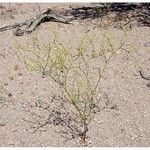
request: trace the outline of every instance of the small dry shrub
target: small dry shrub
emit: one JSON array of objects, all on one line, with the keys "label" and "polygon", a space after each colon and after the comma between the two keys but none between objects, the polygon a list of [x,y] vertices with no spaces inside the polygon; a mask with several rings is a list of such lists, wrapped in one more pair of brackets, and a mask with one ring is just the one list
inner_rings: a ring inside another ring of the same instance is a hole
[{"label": "small dry shrub", "polygon": [[[47,123],[53,123],[55,117],[56,123],[61,124],[69,129],[73,138],[80,137],[83,144],[87,143],[87,133],[89,129],[89,124],[94,116],[93,109],[96,105],[101,99],[100,82],[102,75],[111,59],[114,55],[121,51],[124,44],[124,36],[122,41],[117,39],[110,34],[105,31],[100,34],[94,35],[87,33],[82,35],[80,41],[73,47],[60,38],[58,33],[56,32],[51,33],[51,39],[43,41],[43,38],[38,35],[34,36],[28,41],[24,45],[17,42],[18,54],[18,58],[23,61],[28,69],[32,71],[36,71],[40,73],[44,76],[50,77],[55,82],[56,82],[63,92],[65,97],[63,100],[64,103],[68,103],[74,109],[70,110],[64,107],[63,112],[58,111],[60,107],[57,109],[43,108],[48,110],[49,114],[49,122],[43,123],[45,124],[40,124],[36,130],[43,126]],[[63,99],[59,99],[60,104]]]}]

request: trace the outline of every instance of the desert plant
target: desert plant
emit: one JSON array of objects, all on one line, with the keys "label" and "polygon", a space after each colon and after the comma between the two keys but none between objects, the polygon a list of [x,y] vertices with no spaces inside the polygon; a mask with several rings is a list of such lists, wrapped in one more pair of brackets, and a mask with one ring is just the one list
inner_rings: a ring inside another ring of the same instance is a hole
[{"label": "desert plant", "polygon": [[[26,42],[26,45],[22,45],[17,42],[17,46],[19,49],[19,53],[18,57],[23,56],[23,61],[28,69],[42,73],[43,76],[48,76],[59,85],[64,93],[66,102],[70,103],[73,106],[74,110],[73,110],[76,117],[72,120],[79,126],[75,129],[78,134],[77,134],[81,139],[82,143],[86,144],[87,140],[87,135],[89,128],[89,124],[94,116],[93,109],[100,100],[100,80],[105,69],[112,57],[116,54],[117,50],[123,46],[123,42],[119,43],[116,47],[116,44],[112,42],[114,40],[108,36],[106,32],[102,36],[101,45],[94,36],[87,33],[81,39],[77,47],[71,49],[68,44],[61,40],[57,32],[53,32],[53,36],[52,40],[46,42],[42,42],[41,38],[37,35],[32,38],[32,41]],[[67,123],[61,119],[64,124],[65,125],[73,130],[71,125]],[[96,49],[95,46],[96,43],[99,45]]]}]

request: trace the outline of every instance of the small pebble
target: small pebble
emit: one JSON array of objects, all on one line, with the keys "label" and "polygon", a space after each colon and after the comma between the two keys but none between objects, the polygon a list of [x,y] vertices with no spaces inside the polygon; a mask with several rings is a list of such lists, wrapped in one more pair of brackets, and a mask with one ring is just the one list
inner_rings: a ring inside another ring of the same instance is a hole
[{"label": "small pebble", "polygon": [[12,97],[12,94],[10,93],[7,95],[10,97]]},{"label": "small pebble", "polygon": [[90,139],[88,142],[88,146],[91,147],[92,147],[92,141]]},{"label": "small pebble", "polygon": [[24,74],[22,73],[18,73],[19,76],[22,76]]},{"label": "small pebble", "polygon": [[146,47],[150,47],[150,40],[149,42],[145,42],[144,45]]},{"label": "small pebble", "polygon": [[14,70],[18,70],[19,69],[19,65],[15,65]]},{"label": "small pebble", "polygon": [[4,86],[8,86],[8,85],[7,81],[5,84],[4,82]]},{"label": "small pebble", "polygon": [[11,130],[13,131],[11,132],[16,132],[18,130],[15,128]]},{"label": "small pebble", "polygon": [[109,108],[111,109],[118,110],[118,107],[115,103],[114,105]]},{"label": "small pebble", "polygon": [[121,128],[120,131],[122,132],[126,131],[125,130]]},{"label": "small pebble", "polygon": [[150,88],[150,82],[148,83],[147,84],[146,86]]},{"label": "small pebble", "polygon": [[0,127],[6,126],[6,124],[4,123],[0,123]]},{"label": "small pebble", "polygon": [[14,77],[12,76],[9,77],[10,80],[14,80]]},{"label": "small pebble", "polygon": [[20,85],[23,85],[23,82],[19,82]]}]

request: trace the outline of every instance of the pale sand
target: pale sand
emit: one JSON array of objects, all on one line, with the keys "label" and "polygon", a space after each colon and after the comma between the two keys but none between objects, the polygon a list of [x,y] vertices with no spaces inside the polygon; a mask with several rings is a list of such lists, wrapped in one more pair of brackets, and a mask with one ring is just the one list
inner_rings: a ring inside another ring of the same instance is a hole
[{"label": "pale sand", "polygon": [[[150,146],[150,88],[145,85],[149,82],[142,79],[139,74],[139,67],[146,71],[150,71],[150,47],[144,47],[144,43],[150,41],[150,31],[148,27],[136,27],[131,30],[128,39],[135,48],[133,52],[129,53],[125,51],[122,52],[117,55],[108,66],[101,81],[101,86],[103,94],[109,99],[111,103],[117,105],[117,109],[106,109],[96,114],[94,119],[90,126],[90,130],[88,134],[92,143],[92,146]],[[29,118],[31,117],[27,111],[27,103],[32,103],[38,99],[49,101],[52,93],[59,94],[60,89],[58,87],[50,78],[42,78],[40,74],[27,70],[22,62],[20,62],[16,56],[17,51],[14,45],[14,40],[22,42],[24,38],[28,38],[33,34],[39,33],[46,38],[48,29],[59,29],[61,36],[72,37],[69,39],[80,36],[80,34],[90,28],[90,25],[86,26],[78,22],[74,22],[74,25],[67,25],[58,23],[48,22],[39,26],[34,32],[29,35],[26,35],[22,37],[17,37],[13,36],[12,31],[8,31],[0,33],[0,53],[6,57],[0,56],[0,83],[8,91],[1,90],[0,97],[0,146],[81,146],[77,143],[77,139],[70,141],[64,143],[65,139],[50,126],[46,126],[45,131],[41,132],[31,133],[29,127],[28,123],[24,122],[23,118]],[[0,15],[0,26],[6,25],[18,21],[23,21],[33,14],[38,8],[38,4],[11,4],[13,19],[8,12],[5,11],[10,8],[7,4],[3,4],[7,9],[3,10],[3,14]],[[68,8],[68,4],[41,4],[41,9],[49,7],[57,9]],[[89,31],[91,34],[101,30],[97,28]],[[114,32],[120,34],[120,30],[112,29],[112,34]],[[76,40],[72,41],[73,46],[76,44]],[[14,68],[17,64],[19,68],[15,70]],[[7,96],[10,92],[12,95]],[[1,8],[0,12],[2,12]]]}]

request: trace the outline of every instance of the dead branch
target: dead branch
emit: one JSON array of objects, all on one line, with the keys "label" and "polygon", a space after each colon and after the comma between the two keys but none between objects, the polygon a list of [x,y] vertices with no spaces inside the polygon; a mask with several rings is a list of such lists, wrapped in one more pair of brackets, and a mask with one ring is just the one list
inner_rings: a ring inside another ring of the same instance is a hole
[{"label": "dead branch", "polygon": [[64,23],[68,23],[74,18],[71,18],[65,17],[55,13],[50,9],[47,9],[43,11],[32,17],[25,21],[21,23],[13,24],[15,25],[10,25],[3,27],[0,28],[0,32],[12,29],[15,29],[13,33],[17,36],[21,36],[25,33],[29,34],[30,33],[34,31],[37,27],[37,26],[46,21],[51,21]]},{"label": "dead branch", "polygon": [[136,18],[139,23],[145,26],[150,26],[150,16],[149,18],[150,11],[150,7],[149,3],[99,3],[96,5],[91,6],[93,5],[87,7],[83,6],[84,7],[79,7],[73,8],[75,7],[69,7],[72,9],[66,10],[65,11],[65,12],[58,13],[55,12],[50,9],[47,9],[41,12],[21,23],[17,23],[13,25],[10,25],[3,27],[0,28],[0,32],[12,29],[15,29],[13,33],[13,34],[17,36],[21,36],[25,33],[29,34],[30,33],[34,31],[37,27],[39,25],[44,22],[49,21],[59,22],[67,24],[76,19],[76,20],[80,20],[90,18],[94,19],[95,18],[106,16],[108,13],[109,12],[115,12],[117,15],[123,13],[127,13],[127,14],[131,12],[135,15],[132,16],[132,18]]}]

